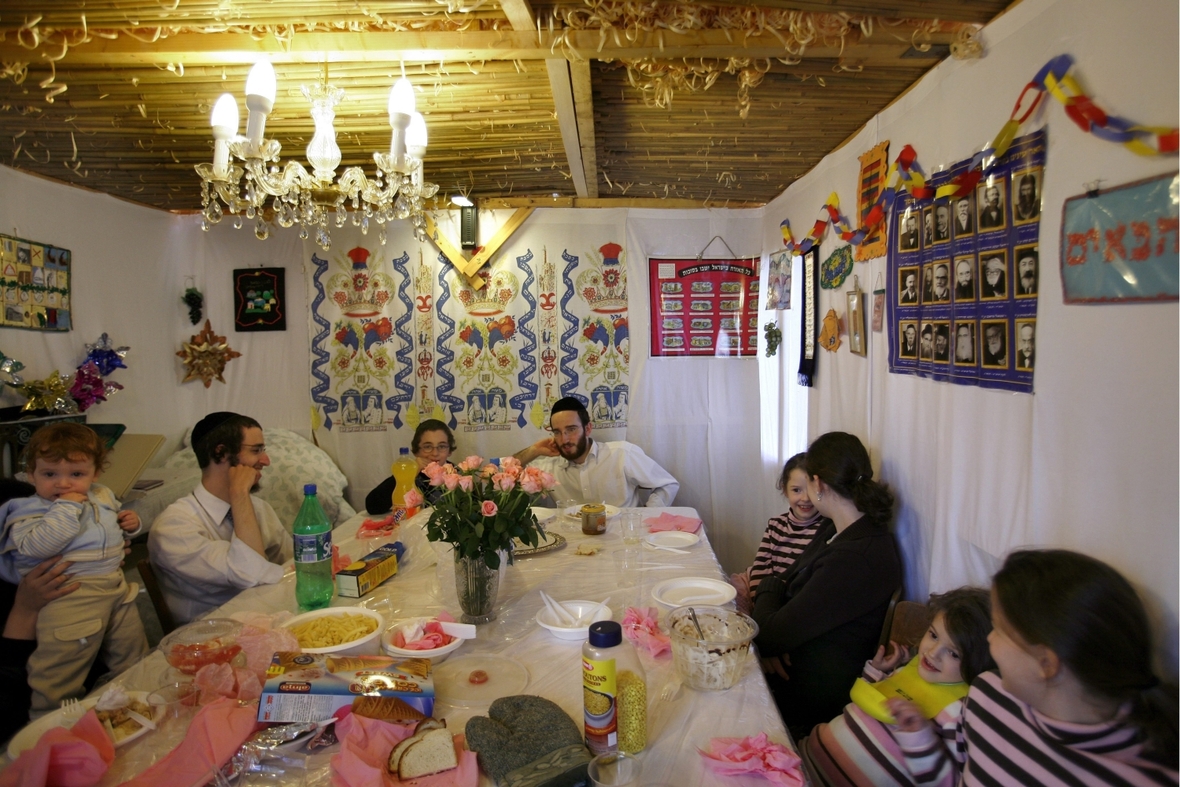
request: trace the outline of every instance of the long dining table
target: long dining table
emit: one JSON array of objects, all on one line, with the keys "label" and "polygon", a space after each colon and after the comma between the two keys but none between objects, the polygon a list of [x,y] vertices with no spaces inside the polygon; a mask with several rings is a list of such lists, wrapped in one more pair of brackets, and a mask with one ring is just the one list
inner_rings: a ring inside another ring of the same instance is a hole
[{"label": "long dining table", "polygon": [[[702,525],[699,542],[678,552],[654,548],[645,542],[625,544],[618,516],[609,521],[605,535],[583,535],[578,521],[559,512],[545,526],[567,542],[558,548],[523,557],[502,568],[494,621],[479,625],[477,638],[465,641],[449,658],[487,656],[493,666],[508,660],[528,671],[523,692],[553,700],[582,728],[581,640],[561,640],[535,622],[543,603],[541,589],[557,600],[608,600],[614,619],[621,622],[628,606],[657,607],[664,630],[669,610],[652,599],[652,588],[666,580],[683,577],[725,578]],[[708,769],[698,749],[707,749],[714,737],[737,738],[766,733],[770,740],[794,749],[752,650],[739,683],[726,690],[706,691],[683,686],[671,700],[660,696],[674,674],[671,653],[655,658],[639,649],[648,685],[648,746],[641,754],[642,772],[636,787],[691,787],[722,783],[760,787],[768,782],[755,775],[719,777]],[[389,624],[401,618],[436,615],[444,609],[459,619],[451,546],[429,542],[424,535],[429,509],[404,522],[396,536],[407,548],[396,575],[359,600],[335,596],[332,606],[361,605],[381,613]],[[100,784],[117,785],[164,757],[180,740],[185,730],[174,723],[123,748]],[[297,613],[292,565],[278,584],[247,589],[208,616],[225,618],[237,613]],[[336,745],[264,775],[245,774],[238,782],[328,787],[331,781],[330,756],[340,749]],[[115,679],[128,690],[149,691],[178,679],[158,650]],[[361,513],[335,528],[333,541],[341,553],[357,560],[392,538],[358,539],[355,534],[367,515]],[[435,706],[435,716],[446,718],[448,728],[460,733],[470,717],[487,714],[487,704],[449,704],[443,697]],[[650,519],[664,512],[697,518],[696,510],[684,507],[624,509]],[[481,774],[481,787],[491,787],[493,781]]]}]

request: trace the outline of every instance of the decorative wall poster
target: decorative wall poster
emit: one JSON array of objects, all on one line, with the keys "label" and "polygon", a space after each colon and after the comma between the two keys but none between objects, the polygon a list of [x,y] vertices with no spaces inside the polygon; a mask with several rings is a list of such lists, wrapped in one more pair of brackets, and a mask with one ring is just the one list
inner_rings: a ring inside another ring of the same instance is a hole
[{"label": "decorative wall poster", "polygon": [[1105,190],[1098,190],[1066,200],[1063,211],[1060,265],[1065,303],[1162,301],[1178,300],[1180,269],[1180,218],[1177,213],[1180,200],[1180,174],[1169,173]]},{"label": "decorative wall poster", "polygon": [[758,259],[654,259],[649,259],[651,290],[651,356],[689,357],[693,356],[756,357],[759,330],[757,312],[758,292]]},{"label": "decorative wall poster", "polygon": [[3,304],[0,326],[44,331],[65,332],[71,330],[70,275],[72,253],[68,250],[0,234],[0,300]]},{"label": "decorative wall poster", "polygon": [[[1015,140],[994,169],[968,194],[957,197],[917,200],[907,193],[899,196],[894,207],[888,257],[890,322],[890,372],[913,374],[963,384],[1031,393],[1033,389],[1039,261],[1038,250],[1041,187],[1045,163],[1046,133],[1042,130]],[[967,159],[929,178],[935,188],[963,172],[971,162]],[[923,229],[929,214],[932,228],[928,244]]]},{"label": "decorative wall poster", "polygon": [[773,253],[769,256],[768,285],[768,293],[765,310],[790,309],[792,278],[792,254],[786,250]]},{"label": "decorative wall poster", "polygon": [[286,329],[285,268],[255,268],[251,269],[237,269],[233,271],[235,330],[240,332],[253,331],[280,331]]},{"label": "decorative wall poster", "polygon": [[589,408],[597,428],[625,427],[629,405],[629,343],[626,270],[622,247],[611,241],[584,249],[564,248],[556,260],[546,248],[524,250],[519,256],[501,255],[485,272],[486,286],[478,291],[468,286],[442,255],[428,256],[424,245],[413,252],[382,247],[360,236],[350,240],[370,245],[335,244],[332,252],[315,251],[311,256],[312,401],[318,424],[337,433],[413,430],[422,419],[438,418],[460,433],[507,431],[545,424],[552,404],[563,396],[576,396]]},{"label": "decorative wall poster", "polygon": [[[889,164],[888,159],[889,140],[885,140],[859,157],[861,164],[857,204],[860,227],[866,226],[867,218],[885,184]],[[886,242],[885,222],[876,225],[856,248],[856,261],[866,261],[873,258],[884,256],[886,249]]]}]

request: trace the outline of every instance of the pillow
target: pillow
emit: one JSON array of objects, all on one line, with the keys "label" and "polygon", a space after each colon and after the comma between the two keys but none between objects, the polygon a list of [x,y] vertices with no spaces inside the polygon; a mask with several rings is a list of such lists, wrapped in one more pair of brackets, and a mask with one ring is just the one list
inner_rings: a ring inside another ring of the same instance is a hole
[{"label": "pillow", "polygon": [[[271,461],[270,467],[264,470],[258,496],[270,504],[285,527],[290,528],[303,502],[303,486],[307,483],[316,483],[319,500],[330,521],[338,525],[357,513],[344,497],[347,479],[328,454],[301,436],[289,430],[278,428],[268,428],[264,430],[267,453]],[[169,468],[195,468],[199,465],[192,449],[186,447],[171,455],[163,465]],[[187,433],[184,442],[188,443]]]}]

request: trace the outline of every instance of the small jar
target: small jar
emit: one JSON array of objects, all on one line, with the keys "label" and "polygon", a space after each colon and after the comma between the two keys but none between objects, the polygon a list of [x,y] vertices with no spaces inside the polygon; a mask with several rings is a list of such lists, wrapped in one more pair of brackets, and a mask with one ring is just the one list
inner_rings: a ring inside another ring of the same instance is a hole
[{"label": "small jar", "polygon": [[605,505],[601,504],[586,504],[581,507],[580,511],[582,532],[587,535],[600,535],[606,532],[606,512]]}]

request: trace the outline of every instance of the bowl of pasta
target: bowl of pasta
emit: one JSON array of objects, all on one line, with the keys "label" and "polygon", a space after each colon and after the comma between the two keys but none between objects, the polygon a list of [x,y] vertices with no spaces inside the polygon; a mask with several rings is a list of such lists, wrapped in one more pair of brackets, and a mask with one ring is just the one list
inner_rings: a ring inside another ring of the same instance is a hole
[{"label": "bowl of pasta", "polygon": [[360,606],[326,608],[295,616],[282,625],[297,638],[303,653],[343,655],[379,655],[381,642],[381,635],[385,628],[385,620],[381,614]]}]

